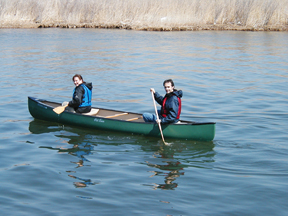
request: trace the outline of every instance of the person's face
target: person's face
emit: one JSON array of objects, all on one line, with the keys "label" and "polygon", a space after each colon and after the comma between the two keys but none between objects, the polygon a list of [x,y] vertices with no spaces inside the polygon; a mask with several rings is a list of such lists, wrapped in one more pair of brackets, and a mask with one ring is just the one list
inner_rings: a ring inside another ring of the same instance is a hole
[{"label": "person's face", "polygon": [[174,86],[172,86],[171,82],[168,82],[164,84],[164,87],[167,94],[172,93],[174,89]]},{"label": "person's face", "polygon": [[74,80],[74,84],[76,87],[83,83],[83,80],[78,78],[79,77],[75,77]]}]

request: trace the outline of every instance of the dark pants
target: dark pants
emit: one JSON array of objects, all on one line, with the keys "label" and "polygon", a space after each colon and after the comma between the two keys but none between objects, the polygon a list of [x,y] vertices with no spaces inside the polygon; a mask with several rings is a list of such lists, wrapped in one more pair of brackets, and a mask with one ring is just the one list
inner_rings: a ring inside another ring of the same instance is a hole
[{"label": "dark pants", "polygon": [[75,112],[78,113],[87,113],[91,111],[91,106],[85,106],[87,107],[82,107],[74,108]]}]

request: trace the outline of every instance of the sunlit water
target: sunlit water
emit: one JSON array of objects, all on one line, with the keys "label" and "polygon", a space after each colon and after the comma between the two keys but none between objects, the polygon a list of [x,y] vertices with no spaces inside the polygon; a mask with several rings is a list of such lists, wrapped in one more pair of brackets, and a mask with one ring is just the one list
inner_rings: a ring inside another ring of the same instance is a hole
[{"label": "sunlit water", "polygon": [[[152,32],[87,29],[0,29],[0,42],[1,104],[0,109],[1,129],[0,158],[0,195],[1,215],[180,215],[287,215],[288,185],[287,103],[288,60],[287,33],[266,32]],[[70,100],[74,86],[71,79],[75,73],[83,74],[84,80],[93,82],[93,106],[143,113],[154,111],[150,91],[151,86],[164,95],[163,79],[173,78],[177,88],[184,91],[181,119],[205,122],[216,121],[216,135],[213,142],[205,142],[178,140],[167,140],[172,146],[163,146],[161,139],[106,131],[96,131],[32,119],[27,108],[27,96],[31,96],[61,102]]]}]

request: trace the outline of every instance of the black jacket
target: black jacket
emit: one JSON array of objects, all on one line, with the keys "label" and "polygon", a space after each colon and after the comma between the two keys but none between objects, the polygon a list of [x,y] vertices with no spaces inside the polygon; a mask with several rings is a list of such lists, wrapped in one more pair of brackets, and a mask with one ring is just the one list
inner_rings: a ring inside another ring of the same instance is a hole
[{"label": "black jacket", "polygon": [[[76,112],[81,112],[79,113],[88,112],[91,110],[91,106],[79,107],[83,102],[84,94],[85,94],[85,90],[80,84],[79,86],[75,87],[72,99],[69,103],[69,106],[74,108]],[[88,83],[84,82],[83,84],[89,89],[92,90],[93,86],[92,87],[92,83]]]}]

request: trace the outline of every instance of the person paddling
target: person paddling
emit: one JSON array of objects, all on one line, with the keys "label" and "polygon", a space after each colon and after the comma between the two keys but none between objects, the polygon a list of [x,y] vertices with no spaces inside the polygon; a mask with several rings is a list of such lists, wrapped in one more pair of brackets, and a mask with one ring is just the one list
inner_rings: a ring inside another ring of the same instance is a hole
[{"label": "person paddling", "polygon": [[[179,120],[181,112],[181,99],[183,95],[183,94],[182,90],[179,90],[175,89],[174,83],[172,79],[168,79],[163,82],[163,85],[166,92],[166,94],[163,98],[158,92],[156,92],[154,88],[151,88],[150,91],[153,92],[155,100],[157,101],[157,103],[161,105],[161,110],[158,110],[159,116],[159,122],[163,124],[173,123],[177,123]],[[145,122],[156,122],[158,123],[156,114],[147,113],[143,113],[143,118]]]},{"label": "person paddling", "polygon": [[92,83],[87,83],[85,82],[80,74],[75,74],[72,79],[74,83],[75,87],[76,86],[73,92],[72,100],[69,102],[64,102],[63,101],[62,106],[67,106],[67,104],[69,108],[73,110],[77,113],[87,113],[91,111],[91,107],[92,103],[91,104],[92,94],[92,87],[93,89]]}]

